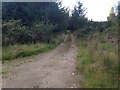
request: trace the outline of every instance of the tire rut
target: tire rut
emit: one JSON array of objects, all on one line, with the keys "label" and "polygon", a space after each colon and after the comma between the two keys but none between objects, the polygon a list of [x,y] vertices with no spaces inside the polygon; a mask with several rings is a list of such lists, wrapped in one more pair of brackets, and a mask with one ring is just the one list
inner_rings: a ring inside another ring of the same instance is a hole
[{"label": "tire rut", "polygon": [[[25,63],[17,67],[13,67],[7,72],[10,74],[3,74],[3,88],[39,88],[79,88],[81,87],[79,83],[83,78],[81,77],[83,76],[78,75],[76,71],[76,60],[77,48],[75,44],[75,41],[73,35],[71,35],[72,39],[72,42],[65,42],[60,45],[55,49],[49,52],[42,54],[39,55],[34,58],[31,58],[32,61],[28,63]],[[9,67],[13,64],[11,64],[7,66],[9,66]],[[6,67],[4,66],[3,68],[5,69]],[[69,47],[70,45],[70,48],[66,48]]]}]

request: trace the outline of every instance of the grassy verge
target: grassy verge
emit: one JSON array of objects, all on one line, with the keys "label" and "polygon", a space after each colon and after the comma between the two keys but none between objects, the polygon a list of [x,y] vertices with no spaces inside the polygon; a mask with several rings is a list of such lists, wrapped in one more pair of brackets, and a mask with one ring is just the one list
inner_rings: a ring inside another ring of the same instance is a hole
[{"label": "grassy verge", "polygon": [[71,33],[69,33],[66,41],[69,42],[73,41],[72,40]]},{"label": "grassy verge", "polygon": [[66,35],[64,34],[58,34],[60,35],[56,35],[52,42],[53,43],[57,45],[58,45],[62,42],[63,42]]},{"label": "grassy verge", "polygon": [[114,88],[118,87],[118,56],[118,49],[117,45],[114,45],[106,41],[105,40],[100,34],[96,34],[95,37],[90,38],[87,40],[81,40],[79,39],[77,43],[78,49],[78,56],[77,54],[78,63],[77,67],[79,72],[82,72],[85,77],[85,79],[82,83],[83,87],[90,88]]},{"label": "grassy verge", "polygon": [[54,39],[54,42],[48,44],[42,43],[33,44],[21,45],[11,45],[6,47],[2,47],[2,61],[11,60],[18,58],[27,57],[32,55],[36,55],[40,53],[46,52],[54,48],[61,43],[64,39],[65,35],[59,36],[61,35],[57,35]]},{"label": "grassy verge", "polygon": [[37,55],[39,53],[47,52],[48,51],[54,48],[55,48],[56,45],[54,44],[32,44],[28,45],[16,45],[5,47],[3,47],[2,54],[2,59],[3,61],[8,60],[12,60],[17,58],[30,56],[33,55]]}]

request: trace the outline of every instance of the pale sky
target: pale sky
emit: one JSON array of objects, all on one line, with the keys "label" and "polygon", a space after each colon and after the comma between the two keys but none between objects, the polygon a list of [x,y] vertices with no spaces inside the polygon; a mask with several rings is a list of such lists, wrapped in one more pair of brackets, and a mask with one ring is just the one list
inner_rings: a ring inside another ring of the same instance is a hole
[{"label": "pale sky", "polygon": [[61,0],[63,2],[63,6],[70,7],[71,10],[72,8],[73,10],[74,4],[75,6],[77,1],[82,1],[84,7],[87,8],[87,12],[88,12],[86,16],[89,18],[87,19],[91,19],[95,21],[106,21],[107,20],[107,16],[109,16],[109,12],[110,12],[112,6],[117,5],[118,1],[120,1],[120,0]]}]

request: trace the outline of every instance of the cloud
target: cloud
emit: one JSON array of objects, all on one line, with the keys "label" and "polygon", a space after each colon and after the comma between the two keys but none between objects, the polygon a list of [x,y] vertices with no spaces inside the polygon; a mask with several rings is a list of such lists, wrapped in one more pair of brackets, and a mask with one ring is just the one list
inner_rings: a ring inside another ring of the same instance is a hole
[{"label": "cloud", "polygon": [[[106,21],[107,19],[107,17],[109,14],[111,7],[119,1],[120,0],[82,0],[83,4],[84,7],[87,8],[87,12],[88,12],[86,16],[89,18],[87,19],[93,19],[95,21]],[[61,0],[63,1],[63,5],[65,6],[69,6],[72,10],[73,8],[76,3],[76,1],[82,1],[80,0]]]}]

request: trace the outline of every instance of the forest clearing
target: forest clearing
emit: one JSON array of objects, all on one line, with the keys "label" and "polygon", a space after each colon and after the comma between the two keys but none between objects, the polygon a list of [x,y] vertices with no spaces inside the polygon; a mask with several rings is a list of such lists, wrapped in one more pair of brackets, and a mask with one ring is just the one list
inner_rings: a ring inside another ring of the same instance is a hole
[{"label": "forest clearing", "polygon": [[57,1],[55,2],[2,2],[2,21],[1,19],[2,29],[2,88],[118,88],[119,77],[119,73],[118,56],[119,56],[118,51],[119,35],[120,17],[119,13],[120,9],[120,4],[118,1],[118,5],[113,7],[111,5],[111,10],[107,17],[107,21],[97,21],[91,20],[86,17],[86,9],[81,1],[77,2],[72,12],[70,12],[69,8],[61,6],[63,2]]}]

